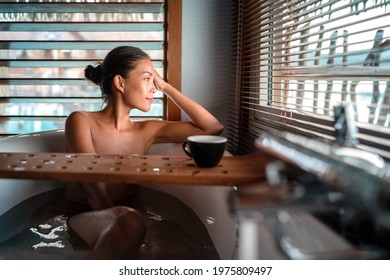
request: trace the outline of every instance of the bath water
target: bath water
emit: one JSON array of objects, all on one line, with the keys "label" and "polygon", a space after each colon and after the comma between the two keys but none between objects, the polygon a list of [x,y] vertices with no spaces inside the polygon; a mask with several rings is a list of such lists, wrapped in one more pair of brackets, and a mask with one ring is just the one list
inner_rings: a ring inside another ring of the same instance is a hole
[{"label": "bath water", "polygon": [[[60,214],[52,216],[43,215],[46,204],[58,195],[58,191],[50,191],[30,198],[15,206],[0,217],[0,259],[87,259],[90,253],[86,247],[80,246],[76,248],[69,241],[69,231],[66,221],[67,217]],[[148,197],[155,196],[157,201],[166,207],[162,208],[152,204],[145,204],[142,213],[144,217],[147,230],[143,245],[139,248],[138,259],[219,259],[219,256],[205,227],[201,221],[191,209],[175,197],[165,193],[153,190],[141,188],[141,194]]]}]

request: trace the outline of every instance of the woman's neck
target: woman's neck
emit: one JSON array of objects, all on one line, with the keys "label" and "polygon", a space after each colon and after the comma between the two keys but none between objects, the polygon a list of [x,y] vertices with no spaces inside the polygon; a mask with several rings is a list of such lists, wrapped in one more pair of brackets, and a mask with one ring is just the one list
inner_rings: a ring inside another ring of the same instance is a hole
[{"label": "woman's neck", "polygon": [[133,126],[133,122],[130,119],[130,109],[119,106],[116,102],[116,107],[114,103],[109,103],[101,112],[102,116],[106,119],[110,121],[116,130],[120,131],[121,130],[126,130]]}]

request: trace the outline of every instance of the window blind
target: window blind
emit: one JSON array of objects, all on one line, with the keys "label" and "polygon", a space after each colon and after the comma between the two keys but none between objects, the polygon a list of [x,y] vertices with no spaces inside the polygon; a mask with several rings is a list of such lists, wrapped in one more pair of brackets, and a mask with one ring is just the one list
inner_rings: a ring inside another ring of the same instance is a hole
[{"label": "window blind", "polygon": [[358,129],[358,147],[379,153],[383,157],[390,159],[390,0],[350,0],[346,1],[326,0],[315,1],[309,0],[240,0],[238,6],[237,32],[238,36],[237,53],[239,84],[231,113],[233,127],[230,131],[232,145],[231,149],[237,153],[248,153],[254,150],[254,140],[263,131],[272,132],[276,130],[296,133],[312,138],[319,138],[325,141],[335,141],[334,117],[333,106],[352,102]]},{"label": "window blind", "polygon": [[[109,51],[117,46],[128,45],[139,47],[149,54],[158,72],[164,77],[165,41],[165,9],[164,0],[153,1],[77,0],[64,1],[46,0],[41,1],[15,0],[15,1],[0,1],[0,136],[63,128],[66,117],[74,110],[99,110],[103,106],[99,87],[84,80],[84,68],[89,64],[102,60]],[[146,114],[139,111],[131,111],[134,118],[163,118],[163,96],[160,92],[155,98],[151,111]]]}]

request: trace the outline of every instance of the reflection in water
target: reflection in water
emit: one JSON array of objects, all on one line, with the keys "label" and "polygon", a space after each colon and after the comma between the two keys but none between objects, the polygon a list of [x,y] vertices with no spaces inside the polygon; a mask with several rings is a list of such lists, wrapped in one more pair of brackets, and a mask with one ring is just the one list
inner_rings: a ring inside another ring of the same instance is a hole
[{"label": "reflection in water", "polygon": [[[63,240],[52,241],[56,239],[67,238],[68,236],[67,232],[68,228],[67,223],[68,217],[63,215],[59,215],[42,224],[38,224],[37,226],[30,228],[30,231],[39,236],[43,241],[40,242],[31,246],[35,250],[39,248],[47,247],[56,248],[65,248],[65,244],[61,241]],[[46,243],[46,240],[51,241]],[[63,237],[62,235],[56,233],[62,233]]]},{"label": "reflection in water", "polygon": [[55,241],[57,242],[52,242],[48,243],[44,242],[41,242],[32,246],[32,248],[36,249],[38,248],[47,247],[64,248],[65,248],[65,245],[63,245],[62,241]]}]

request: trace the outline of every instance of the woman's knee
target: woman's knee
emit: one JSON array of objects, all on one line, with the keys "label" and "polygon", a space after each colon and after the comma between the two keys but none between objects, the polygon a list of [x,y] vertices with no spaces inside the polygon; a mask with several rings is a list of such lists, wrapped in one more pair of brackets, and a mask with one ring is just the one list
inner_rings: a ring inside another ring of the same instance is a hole
[{"label": "woman's knee", "polygon": [[113,217],[112,222],[112,226],[118,229],[122,229],[125,233],[127,232],[133,234],[138,232],[138,234],[143,236],[145,232],[145,225],[143,217],[140,212],[132,208],[127,207],[123,206],[117,206],[110,209],[111,213]]}]

